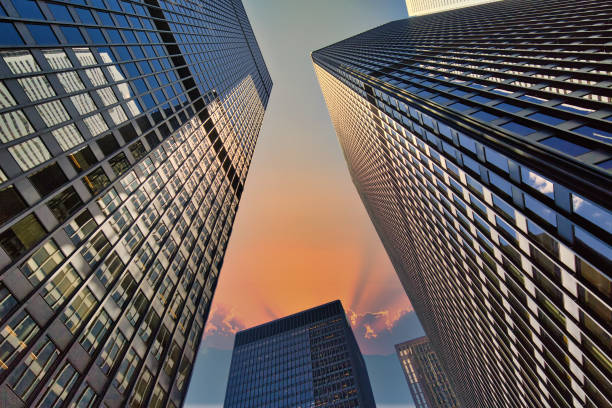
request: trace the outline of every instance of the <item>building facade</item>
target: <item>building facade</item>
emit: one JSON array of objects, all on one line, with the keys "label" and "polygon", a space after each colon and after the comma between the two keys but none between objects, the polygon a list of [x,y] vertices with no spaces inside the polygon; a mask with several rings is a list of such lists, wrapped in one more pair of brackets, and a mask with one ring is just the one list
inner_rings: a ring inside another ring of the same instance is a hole
[{"label": "building facade", "polygon": [[612,2],[589,0],[507,0],[435,14],[395,21],[312,53],[312,59],[327,106],[355,185],[461,404],[467,407],[609,407],[612,400],[611,306],[612,178],[610,63],[608,22],[612,17]]},{"label": "building facade", "polygon": [[0,0],[0,263],[0,405],[14,407],[180,407],[184,397],[272,84],[241,1],[83,0],[76,1]]},{"label": "building facade", "polygon": [[224,408],[266,408],[313,407],[346,408],[352,407],[373,408],[375,404],[366,366],[340,301],[335,301],[237,333],[233,350]]},{"label": "building facade", "polygon": [[412,396],[415,404],[415,408],[460,408],[459,404],[446,375],[428,338],[425,336],[395,345],[396,352],[403,370]]},{"label": "building facade", "polygon": [[410,17],[414,17],[451,10],[487,3],[494,1],[502,1],[500,0],[406,0],[407,9]]}]

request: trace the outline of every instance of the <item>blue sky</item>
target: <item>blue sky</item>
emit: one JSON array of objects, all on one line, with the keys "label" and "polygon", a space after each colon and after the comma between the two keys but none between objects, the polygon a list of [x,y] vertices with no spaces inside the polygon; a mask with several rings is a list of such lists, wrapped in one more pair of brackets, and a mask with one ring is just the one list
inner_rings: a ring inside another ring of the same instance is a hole
[{"label": "blue sky", "polygon": [[202,347],[197,359],[186,402],[188,407],[207,405],[211,408],[222,405],[234,336],[236,331],[340,298],[351,319],[355,334],[365,357],[378,406],[410,407],[412,401],[393,348],[394,344],[424,334],[419,323],[352,184],[309,57],[312,51],[388,22],[408,17],[404,0],[243,0],[247,12],[274,83],[272,94],[230,241]]}]

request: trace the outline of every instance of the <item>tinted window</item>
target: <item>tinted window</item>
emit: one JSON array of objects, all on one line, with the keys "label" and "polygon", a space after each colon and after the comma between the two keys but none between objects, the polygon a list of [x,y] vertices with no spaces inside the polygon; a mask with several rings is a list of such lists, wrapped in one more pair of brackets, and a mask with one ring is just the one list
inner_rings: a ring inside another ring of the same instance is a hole
[{"label": "tinted window", "polygon": [[0,235],[0,245],[13,260],[17,258],[42,240],[46,234],[44,229],[38,220],[33,214],[29,214],[10,228],[2,233]]},{"label": "tinted window", "polygon": [[57,163],[54,163],[31,175],[28,178],[33,185],[42,197],[44,197],[68,181],[66,176]]},{"label": "tinted window", "polygon": [[42,19],[44,18],[39,8],[34,0],[13,0],[13,4],[15,8],[18,12],[21,17],[31,19]]},{"label": "tinted window", "polygon": [[56,195],[56,196],[49,200],[47,204],[57,219],[61,222],[65,221],[70,215],[74,214],[83,203],[73,187],[69,187]]},{"label": "tinted window", "polygon": [[86,147],[68,156],[73,166],[77,172],[81,172],[86,170],[93,166],[98,161],[89,147]]},{"label": "tinted window", "polygon": [[551,137],[539,142],[569,155],[573,156],[577,156],[581,155],[590,151],[589,149],[582,146],[578,145],[557,137]]},{"label": "tinted window", "polygon": [[66,39],[69,44],[82,44],[85,42],[78,28],[72,27],[61,27],[61,29]]},{"label": "tinted window", "polygon": [[535,132],[535,130],[526,126],[519,124],[515,122],[508,122],[508,123],[501,125],[501,127],[509,131],[525,136],[531,134]]},{"label": "tinted window", "polygon": [[18,33],[13,24],[10,23],[0,22],[0,29],[2,33],[2,43],[6,45],[20,45],[24,44],[24,43],[21,37]]},{"label": "tinted window", "polygon": [[13,186],[10,186],[1,190],[0,191],[0,223],[2,223],[16,215],[20,212],[27,208],[27,206],[21,196]]},{"label": "tinted window", "polygon": [[103,137],[98,140],[97,143],[100,148],[104,154],[104,156],[109,155],[115,151],[119,148],[119,144],[115,138],[112,134]]},{"label": "tinted window", "polygon": [[46,25],[32,24],[26,24],[29,30],[36,43],[42,45],[50,45],[59,44],[58,40],[50,27]]},{"label": "tinted window", "polygon": [[56,20],[61,21],[68,21],[72,23],[73,19],[68,10],[65,6],[60,5],[51,3],[47,3],[47,7],[48,7],[55,18]]}]

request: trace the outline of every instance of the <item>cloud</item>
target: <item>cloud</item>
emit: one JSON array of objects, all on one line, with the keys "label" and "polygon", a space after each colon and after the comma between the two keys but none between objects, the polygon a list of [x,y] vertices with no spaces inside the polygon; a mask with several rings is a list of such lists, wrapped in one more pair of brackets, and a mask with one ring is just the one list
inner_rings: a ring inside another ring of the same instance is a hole
[{"label": "cloud", "polygon": [[385,355],[394,350],[394,345],[407,340],[424,335],[423,330],[414,311],[409,308],[403,308],[396,311],[386,310],[359,314],[351,310],[347,310],[347,317],[363,354]]},{"label": "cloud", "polygon": [[204,340],[209,347],[217,347],[223,349],[231,349],[233,345],[233,338],[238,331],[244,330],[247,326],[239,316],[237,316],[235,308],[223,304],[219,304],[215,302],[212,307],[206,326],[204,333]]}]

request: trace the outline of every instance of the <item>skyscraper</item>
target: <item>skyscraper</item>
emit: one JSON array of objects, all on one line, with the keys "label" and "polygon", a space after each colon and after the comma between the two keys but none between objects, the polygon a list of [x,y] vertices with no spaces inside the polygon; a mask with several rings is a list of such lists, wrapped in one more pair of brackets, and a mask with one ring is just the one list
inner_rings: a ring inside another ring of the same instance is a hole
[{"label": "skyscraper", "polygon": [[459,404],[446,375],[428,338],[424,336],[406,342],[395,345],[396,352],[399,359],[415,404],[415,408],[459,408]]},{"label": "skyscraper", "polygon": [[461,8],[496,1],[502,1],[500,0],[406,0],[407,9],[410,17],[414,17]]},{"label": "skyscraper", "polygon": [[98,407],[178,407],[182,404],[267,102],[272,84],[241,1],[82,0],[78,1],[1,0],[0,9],[0,255],[0,405],[14,407],[59,406]]},{"label": "skyscraper", "polygon": [[451,11],[395,21],[314,52],[312,57],[321,88],[355,185],[411,301],[462,405],[469,407],[609,407],[612,401],[611,308],[612,177],[610,66],[609,37],[612,2],[588,0],[505,0]]},{"label": "skyscraper", "polygon": [[376,407],[366,367],[353,333],[347,321],[342,303],[338,300],[237,333],[235,340],[225,400],[224,408],[243,408],[328,407],[341,408],[358,407],[365,408]]}]

